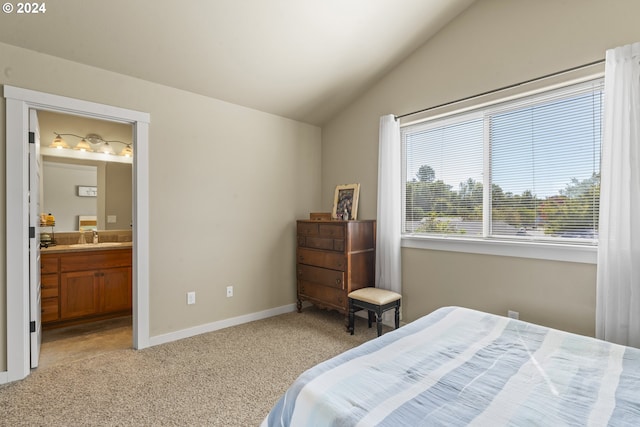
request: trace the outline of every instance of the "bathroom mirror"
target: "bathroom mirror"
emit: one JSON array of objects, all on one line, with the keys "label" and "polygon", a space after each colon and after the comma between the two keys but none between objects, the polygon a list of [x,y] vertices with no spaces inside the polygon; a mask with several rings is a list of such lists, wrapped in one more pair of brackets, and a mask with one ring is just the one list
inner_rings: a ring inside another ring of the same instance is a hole
[{"label": "bathroom mirror", "polygon": [[40,128],[40,141],[42,157],[40,176],[40,205],[43,213],[52,213],[55,217],[55,232],[77,231],[79,227],[79,216],[96,216],[99,230],[129,230],[132,222],[132,161],[117,155],[106,155],[94,152],[81,152],[72,148],[81,139],[63,136],[71,147],[66,149],[53,149],[49,147],[55,137],[55,133],[64,134],[87,135],[96,134],[107,140],[116,140],[131,144],[133,129],[130,124],[116,123],[38,110],[38,117]]}]

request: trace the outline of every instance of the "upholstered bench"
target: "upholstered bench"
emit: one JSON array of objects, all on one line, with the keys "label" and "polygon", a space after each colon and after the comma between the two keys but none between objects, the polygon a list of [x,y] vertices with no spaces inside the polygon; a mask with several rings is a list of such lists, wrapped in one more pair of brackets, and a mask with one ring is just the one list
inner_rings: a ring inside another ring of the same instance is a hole
[{"label": "upholstered bench", "polygon": [[401,295],[395,292],[383,289],[371,287],[368,287],[359,289],[348,294],[349,310],[348,329],[352,336],[354,333],[354,313],[362,309],[368,310],[368,326],[371,327],[373,315],[376,315],[377,331],[377,335],[381,337],[382,331],[382,314],[386,311],[395,308],[395,329],[399,328],[399,312],[401,301]]}]

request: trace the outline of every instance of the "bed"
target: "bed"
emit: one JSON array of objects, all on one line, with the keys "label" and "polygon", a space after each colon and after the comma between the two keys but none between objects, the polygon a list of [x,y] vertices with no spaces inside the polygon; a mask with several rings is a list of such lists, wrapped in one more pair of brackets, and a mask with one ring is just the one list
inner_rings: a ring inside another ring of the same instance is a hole
[{"label": "bed", "polygon": [[262,427],[285,426],[504,426],[640,426],[640,349],[630,348],[513,319],[458,307],[445,307],[400,328],[339,355],[304,372],[278,401],[262,423]]}]

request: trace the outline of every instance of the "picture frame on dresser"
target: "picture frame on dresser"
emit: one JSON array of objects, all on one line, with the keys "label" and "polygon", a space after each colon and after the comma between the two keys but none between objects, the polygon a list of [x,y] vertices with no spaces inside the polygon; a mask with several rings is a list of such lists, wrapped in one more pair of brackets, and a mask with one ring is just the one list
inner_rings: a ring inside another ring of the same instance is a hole
[{"label": "picture frame on dresser", "polygon": [[332,216],[333,219],[344,220],[357,220],[358,203],[360,184],[346,184],[344,185],[337,185],[335,189]]}]

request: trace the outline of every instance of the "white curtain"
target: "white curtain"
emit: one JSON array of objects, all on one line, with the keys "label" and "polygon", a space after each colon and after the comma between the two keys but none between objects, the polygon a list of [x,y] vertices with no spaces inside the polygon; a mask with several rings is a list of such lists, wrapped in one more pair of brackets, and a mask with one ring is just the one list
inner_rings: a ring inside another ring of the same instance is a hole
[{"label": "white curtain", "polygon": [[377,225],[376,266],[376,287],[390,290],[401,293],[401,177],[401,151],[399,123],[392,114],[380,117],[378,171]]},{"label": "white curtain", "polygon": [[606,51],[606,55],[602,158],[597,277],[596,337],[620,344],[640,347],[640,42]]}]

